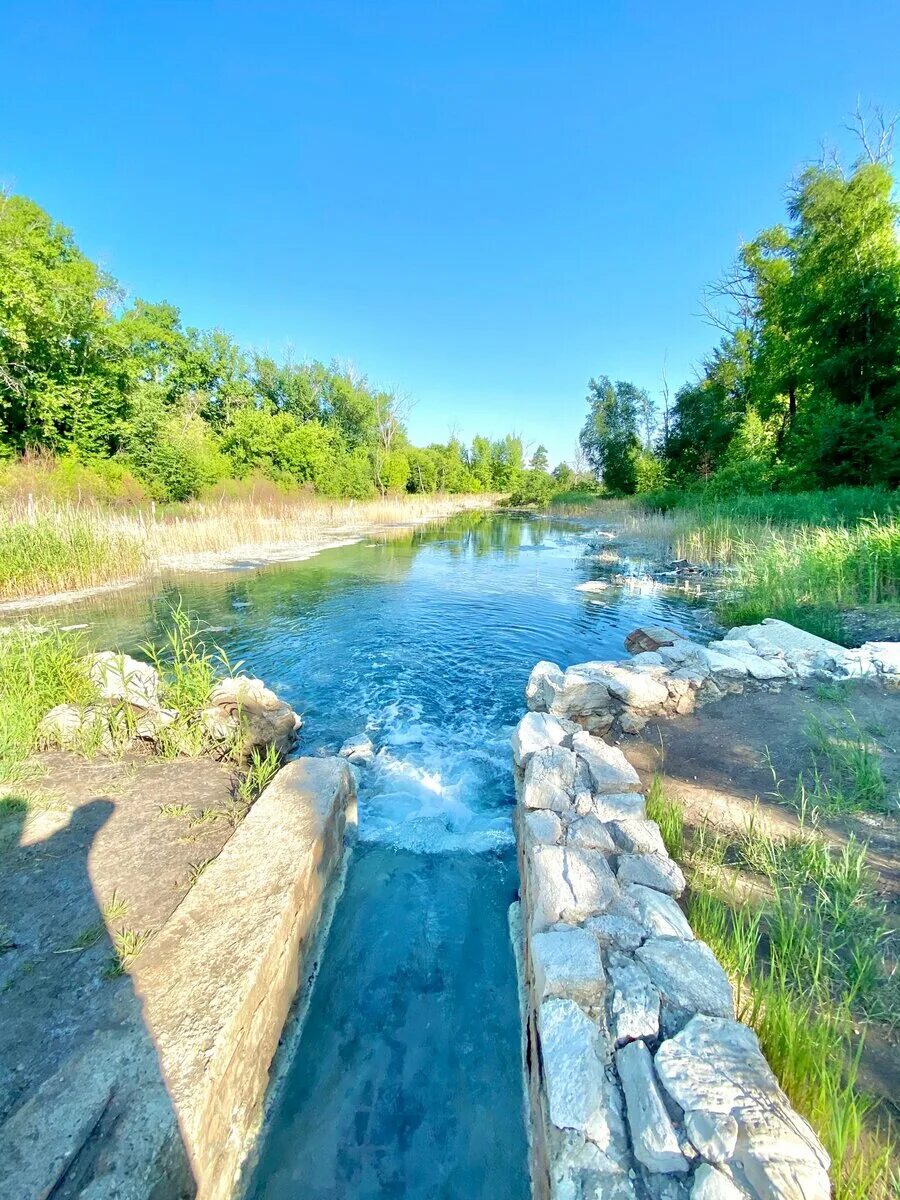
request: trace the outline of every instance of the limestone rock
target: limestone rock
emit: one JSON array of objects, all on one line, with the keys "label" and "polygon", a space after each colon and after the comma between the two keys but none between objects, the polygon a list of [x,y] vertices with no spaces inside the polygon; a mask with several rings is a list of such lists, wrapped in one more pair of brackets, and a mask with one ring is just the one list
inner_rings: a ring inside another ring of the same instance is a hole
[{"label": "limestone rock", "polygon": [[556,715],[567,717],[575,716],[587,717],[593,714],[608,715],[612,702],[607,684],[608,678],[606,671],[607,664],[602,662],[589,662],[575,665],[567,669],[562,680],[562,685],[549,709]]},{"label": "limestone rock", "polygon": [[737,1120],[729,1113],[703,1112],[698,1110],[685,1112],[685,1131],[689,1140],[703,1159],[713,1164],[725,1162],[732,1157],[737,1141],[738,1131]]},{"label": "limestone rock", "polygon": [[374,742],[365,734],[360,734],[347,738],[338,751],[339,756],[346,759],[350,762],[356,764],[368,763],[372,761],[375,753]]},{"label": "limestone rock", "polygon": [[526,830],[526,838],[528,842],[555,845],[562,841],[564,833],[564,827],[558,816],[550,810],[533,810],[524,813],[524,822]]},{"label": "limestone rock", "polygon": [[700,1165],[695,1173],[693,1185],[690,1195],[690,1200],[745,1200],[746,1194],[742,1191],[723,1173],[704,1163]]},{"label": "limestone rock", "polygon": [[793,677],[794,672],[782,658],[766,658],[759,655],[749,643],[744,641],[723,639],[709,644],[710,649],[734,658],[744,666],[751,677],[760,681],[768,681]]},{"label": "limestone rock", "polygon": [[514,760],[517,766],[524,767],[532,754],[537,751],[557,745],[561,745],[566,741],[567,733],[557,718],[545,712],[529,712],[521,719],[513,733],[511,740]]},{"label": "limestone rock", "polygon": [[659,1035],[660,997],[645,968],[632,958],[617,952],[611,952],[609,959],[610,994],[609,1005],[610,1028],[616,1047],[638,1039],[654,1040]]},{"label": "limestone rock", "polygon": [[560,846],[536,845],[526,866],[532,913],[532,929],[539,930],[558,923],[577,924],[589,917],[605,911],[618,895],[618,886],[602,853],[590,850],[572,849]]},{"label": "limestone rock", "polygon": [[583,1006],[598,1005],[606,992],[606,979],[598,941],[588,930],[580,928],[536,932],[531,939],[531,958],[534,976],[534,987],[539,1002],[550,997],[570,998]]},{"label": "limestone rock", "polygon": [[596,593],[605,591],[609,589],[611,585],[607,582],[600,580],[589,580],[576,585],[576,590],[589,593]]},{"label": "limestone rock", "polygon": [[549,711],[563,688],[563,672],[557,664],[545,660],[537,663],[531,672],[525,690],[527,706],[532,711]]},{"label": "limestone rock", "polygon": [[585,920],[585,927],[593,933],[604,948],[632,952],[646,939],[647,932],[638,918],[636,908],[624,894],[616,899],[606,912]]},{"label": "limestone rock", "polygon": [[596,816],[602,823],[613,820],[640,819],[645,818],[645,800],[642,794],[634,792],[612,793],[588,797],[588,802],[583,809],[579,807],[577,811]]},{"label": "limestone rock", "polygon": [[731,986],[725,973],[709,947],[702,941],[668,937],[652,937],[635,951],[636,958],[645,966],[663,1001],[663,1030],[668,1035],[680,1028],[696,1013],[729,1018],[733,1016],[733,999]]},{"label": "limestone rock", "polygon": [[96,745],[103,749],[111,751],[114,745],[109,726],[109,711],[105,706],[97,705],[80,706],[69,704],[60,704],[48,711],[38,725],[37,734],[38,744],[43,748],[78,749],[86,745]]},{"label": "limestone rock", "polygon": [[635,854],[657,854],[665,857],[667,852],[656,822],[646,819],[615,819],[606,823],[617,851]]},{"label": "limestone rock", "polygon": [[695,937],[686,917],[674,899],[661,891],[638,884],[632,884],[623,889],[623,897],[633,902],[637,912],[639,922],[650,935],[681,938],[685,940],[691,940]]},{"label": "limestone rock", "polygon": [[286,755],[292,747],[303,720],[258,679],[243,676],[221,679],[212,690],[209,704],[200,714],[201,722],[208,736],[215,741],[228,741],[236,737],[242,753],[247,757],[254,748],[264,748],[272,744],[280,755]]},{"label": "limestone rock", "polygon": [[896,676],[900,675],[900,642],[867,642],[862,648],[877,667],[880,672],[887,675]]},{"label": "limestone rock", "polygon": [[123,654],[110,651],[105,651],[88,656],[85,661],[90,679],[98,689],[102,698],[111,701],[123,701],[138,707],[158,707],[160,684],[158,672],[152,665]]},{"label": "limestone rock", "polygon": [[632,792],[640,790],[640,780],[636,772],[620,749],[608,745],[600,739],[585,732],[574,735],[572,741],[573,749],[586,763],[590,773],[593,790],[600,795]]},{"label": "limestone rock", "polygon": [[759,1200],[828,1200],[831,1194],[828,1176],[829,1158],[810,1127],[791,1107],[764,1058],[754,1032],[736,1021],[701,1015],[693,1018],[678,1035],[663,1043],[656,1055],[655,1066],[665,1091],[687,1112],[731,1115],[737,1124],[736,1144],[726,1164],[738,1185]]},{"label": "limestone rock", "polygon": [[548,809],[558,812],[566,812],[572,808],[577,762],[575,754],[564,746],[552,745],[532,752],[527,762],[522,790],[522,802],[525,808]]},{"label": "limestone rock", "polygon": [[552,998],[540,1004],[538,1025],[550,1121],[559,1129],[568,1129],[580,1132],[603,1149],[612,1139],[611,1119],[615,1116],[609,1100],[610,1087],[603,1066],[604,1052],[599,1029],[573,1000]]},{"label": "limestone rock", "polygon": [[647,712],[655,712],[666,702],[668,695],[665,685],[648,672],[633,669],[630,663],[626,666],[607,664],[605,673],[606,677],[606,686],[610,694],[614,696],[631,709]]},{"label": "limestone rock", "polygon": [[589,813],[583,816],[578,816],[569,824],[566,835],[566,845],[571,846],[579,846],[585,848],[602,850],[606,853],[613,853],[615,848],[613,839],[606,825],[594,813]]},{"label": "limestone rock", "polygon": [[679,867],[667,856],[656,854],[624,854],[619,857],[617,876],[620,884],[640,884],[674,896],[680,895],[685,887],[685,879]]},{"label": "limestone rock", "polygon": [[636,735],[643,730],[647,723],[647,717],[626,709],[620,715],[618,719],[619,727],[623,734]]},{"label": "limestone rock", "polygon": [[686,1173],[689,1165],[679,1146],[679,1141],[659,1091],[650,1053],[643,1041],[633,1041],[616,1051],[616,1064],[625,1097],[627,1118],[635,1157],[650,1171],[656,1173]]}]

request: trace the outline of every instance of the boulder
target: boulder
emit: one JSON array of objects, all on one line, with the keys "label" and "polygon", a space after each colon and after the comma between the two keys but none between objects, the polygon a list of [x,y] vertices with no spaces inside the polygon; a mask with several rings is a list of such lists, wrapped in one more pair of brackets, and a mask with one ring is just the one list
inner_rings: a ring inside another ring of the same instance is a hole
[{"label": "boulder", "polygon": [[625,954],[613,951],[609,954],[609,1019],[610,1029],[616,1047],[638,1039],[655,1040],[659,1033],[660,1007],[660,996],[658,990],[654,987],[646,970],[641,964]]},{"label": "boulder", "polygon": [[576,585],[576,590],[588,593],[596,593],[605,591],[609,589],[611,585],[607,582],[600,580],[589,580]]},{"label": "boulder", "polygon": [[633,854],[656,854],[664,857],[667,853],[657,823],[648,819],[616,819],[606,822],[607,828],[618,851]]},{"label": "boulder", "polygon": [[829,1158],[808,1124],[791,1107],[764,1058],[754,1032],[734,1020],[701,1015],[693,1018],[678,1035],[662,1043],[654,1063],[663,1088],[686,1113],[725,1114],[733,1118],[737,1127],[734,1149],[725,1162],[739,1187],[760,1200],[827,1200],[832,1195],[828,1176]]},{"label": "boulder", "polygon": [[620,714],[618,721],[619,727],[623,734],[636,735],[640,733],[646,725],[648,718],[627,709]]},{"label": "boulder", "polygon": [[583,731],[572,738],[573,749],[586,764],[590,774],[592,790],[600,795],[625,793],[639,790],[641,785],[638,775],[619,748],[611,746]]},{"label": "boulder", "polygon": [[547,809],[558,812],[566,812],[571,810],[574,798],[577,763],[575,754],[570,750],[558,745],[552,745],[533,752],[528,758],[521,793],[522,804],[527,809]]},{"label": "boulder", "polygon": [[593,715],[606,716],[609,712],[613,703],[607,686],[606,662],[589,662],[575,665],[567,669],[564,675],[561,688],[550,706],[550,711],[558,716],[586,718]]},{"label": "boulder", "polygon": [[726,1175],[703,1162],[696,1170],[690,1195],[690,1200],[745,1200],[746,1194],[735,1185]]},{"label": "boulder", "polygon": [[548,844],[553,845],[562,842],[564,834],[564,827],[559,817],[553,812],[549,810],[538,809],[523,813],[526,841],[532,844]]},{"label": "boulder", "polygon": [[568,734],[556,717],[544,712],[529,712],[520,720],[513,733],[511,739],[514,760],[517,766],[524,768],[531,755],[536,751],[564,743]]},{"label": "boulder", "polygon": [[539,1003],[550,997],[562,997],[571,999],[583,1006],[593,1006],[600,1003],[606,991],[606,978],[598,941],[587,929],[572,928],[534,933],[531,939],[531,958],[535,990]]},{"label": "boulder", "polygon": [[280,755],[285,755],[291,750],[303,720],[258,679],[245,676],[223,678],[213,688],[208,706],[201,712],[200,719],[206,734],[215,742],[237,741],[242,754],[248,757],[252,750],[273,745]]},{"label": "boulder", "polygon": [[358,734],[345,740],[338,752],[339,756],[355,764],[362,764],[371,762],[375,754],[375,748],[371,738],[364,734]]},{"label": "boulder", "polygon": [[563,672],[557,664],[545,660],[537,663],[531,672],[525,690],[525,695],[528,709],[534,711],[549,711],[563,687]]},{"label": "boulder", "polygon": [[613,853],[615,848],[613,840],[605,824],[593,813],[577,817],[569,823],[566,834],[566,842],[568,846],[600,850],[606,853]]},{"label": "boulder", "polygon": [[900,642],[882,642],[868,642],[861,648],[875,665],[880,673],[891,676],[900,676]]},{"label": "boulder", "polygon": [[585,920],[584,927],[594,934],[603,948],[632,953],[646,938],[647,932],[639,920],[633,907],[623,896],[614,902],[606,912]]},{"label": "boulder", "polygon": [[608,1054],[599,1029],[573,1000],[552,997],[540,1005],[538,1022],[542,1061],[550,1122],[559,1129],[579,1132],[603,1149],[615,1140],[615,1109],[610,1100],[611,1087],[604,1072],[604,1061]]},{"label": "boulder", "polygon": [[682,871],[667,855],[653,854],[621,854],[618,860],[617,877],[621,885],[638,884],[675,896],[681,895],[685,887],[685,881]]},{"label": "boulder", "polygon": [[738,1128],[735,1118],[729,1113],[709,1113],[697,1110],[685,1113],[685,1131],[691,1143],[704,1160],[711,1163],[721,1163],[727,1161],[733,1154],[737,1142]]},{"label": "boulder", "polygon": [[663,1004],[662,1017],[663,1031],[668,1036],[680,1029],[697,1013],[730,1019],[734,1014],[732,990],[727,976],[710,948],[701,941],[670,937],[650,937],[635,952],[635,957],[646,969],[652,982],[659,990]]},{"label": "boulder", "polygon": [[674,899],[661,891],[638,884],[631,884],[623,889],[623,896],[633,903],[640,923],[651,935],[681,938],[685,940],[691,940],[695,937],[686,917]]},{"label": "boulder", "polygon": [[626,1110],[632,1145],[636,1159],[653,1173],[686,1173],[690,1166],[680,1148],[678,1138],[659,1091],[650,1053],[643,1041],[633,1041],[616,1051],[616,1064],[625,1097]]},{"label": "boulder", "polygon": [[630,663],[624,667],[607,663],[605,683],[609,693],[618,699],[629,708],[645,712],[655,712],[668,700],[668,692],[664,684],[647,671],[635,670]]},{"label": "boulder", "polygon": [[577,812],[585,814],[593,814],[602,822],[621,819],[642,819],[645,815],[645,803],[644,796],[636,791],[626,793],[611,793],[595,796],[589,795],[585,805],[576,804]]},{"label": "boulder", "polygon": [[110,701],[124,701],[136,707],[150,708],[159,706],[160,681],[158,672],[152,665],[123,654],[110,651],[104,651],[89,656],[84,660],[89,676],[103,699]]},{"label": "boulder", "polygon": [[576,924],[609,908],[619,893],[618,886],[602,852],[542,844],[535,846],[526,866],[533,930],[537,931],[559,923]]}]

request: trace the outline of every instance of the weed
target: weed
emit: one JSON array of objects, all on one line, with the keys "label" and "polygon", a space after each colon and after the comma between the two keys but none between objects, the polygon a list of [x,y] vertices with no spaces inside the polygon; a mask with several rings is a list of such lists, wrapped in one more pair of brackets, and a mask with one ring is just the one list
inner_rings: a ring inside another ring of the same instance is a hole
[{"label": "weed", "polygon": [[166,818],[177,818],[190,817],[192,810],[189,805],[183,804],[167,804],[159,807],[158,812],[158,816]]},{"label": "weed", "polygon": [[151,931],[140,931],[130,928],[124,928],[115,934],[113,941],[114,953],[103,972],[103,979],[114,979],[125,973],[128,968],[138,956],[152,935]]},{"label": "weed", "polygon": [[841,727],[834,721],[827,726],[813,716],[807,724],[807,735],[814,752],[822,756],[827,762],[833,786],[821,788],[821,799],[829,808],[842,807],[848,810],[865,810],[884,811],[888,806],[887,786],[879,760],[877,746],[867,739],[852,713],[847,710],[847,722]]},{"label": "weed", "polygon": [[213,860],[209,858],[196,863],[189,864],[188,881],[188,886],[193,887],[197,882],[205,870]]},{"label": "weed", "polygon": [[274,745],[269,745],[262,754],[258,748],[253,748],[247,770],[236,786],[235,795],[240,804],[249,808],[280,769],[280,757]]},{"label": "weed", "polygon": [[120,897],[117,890],[114,889],[109,899],[104,902],[101,909],[102,914],[106,922],[109,924],[122,919],[127,914],[129,906],[127,901]]}]

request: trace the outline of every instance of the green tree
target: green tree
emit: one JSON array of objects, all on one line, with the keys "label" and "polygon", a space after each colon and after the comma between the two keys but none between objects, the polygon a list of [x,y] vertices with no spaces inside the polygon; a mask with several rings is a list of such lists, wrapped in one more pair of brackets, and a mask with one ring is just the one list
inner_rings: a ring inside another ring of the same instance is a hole
[{"label": "green tree", "polygon": [[0,194],[0,404],[6,448],[19,452],[29,446],[44,446],[57,451],[73,446],[85,454],[109,454],[118,448],[128,408],[128,389],[117,338],[114,307],[119,297],[115,282],[81,254],[69,230],[51,219],[40,207],[24,197]]},{"label": "green tree", "polygon": [[539,444],[532,456],[530,465],[532,470],[547,472],[549,467],[549,463],[548,454],[546,448],[543,444]]},{"label": "green tree", "polygon": [[631,494],[635,489],[634,453],[641,447],[638,435],[638,416],[641,393],[632,383],[620,381],[614,385],[605,375],[589,381],[587,400],[589,411],[580,435],[580,444],[593,472],[609,491],[618,494]]}]

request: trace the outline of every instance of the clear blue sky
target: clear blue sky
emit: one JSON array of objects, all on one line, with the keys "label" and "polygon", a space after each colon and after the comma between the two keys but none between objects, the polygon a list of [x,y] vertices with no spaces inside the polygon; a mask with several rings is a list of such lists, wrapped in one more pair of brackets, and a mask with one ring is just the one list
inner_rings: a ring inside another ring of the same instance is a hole
[{"label": "clear blue sky", "polygon": [[29,195],[74,229],[81,246],[116,275],[132,295],[177,303],[189,324],[225,327],[247,346],[353,363],[381,385],[398,387],[416,400],[409,428],[416,441],[516,430],[530,443],[545,441],[554,460],[571,455],[583,414],[586,379],[601,372],[657,390],[664,361],[673,386],[683,381],[716,335],[698,316],[701,287],[722,270],[743,238],[782,217],[785,184],[825,139],[849,147],[843,123],[857,96],[900,109],[900,5],[893,3],[629,3],[605,0],[315,3],[117,3],[6,0],[0,20],[0,181]]}]

